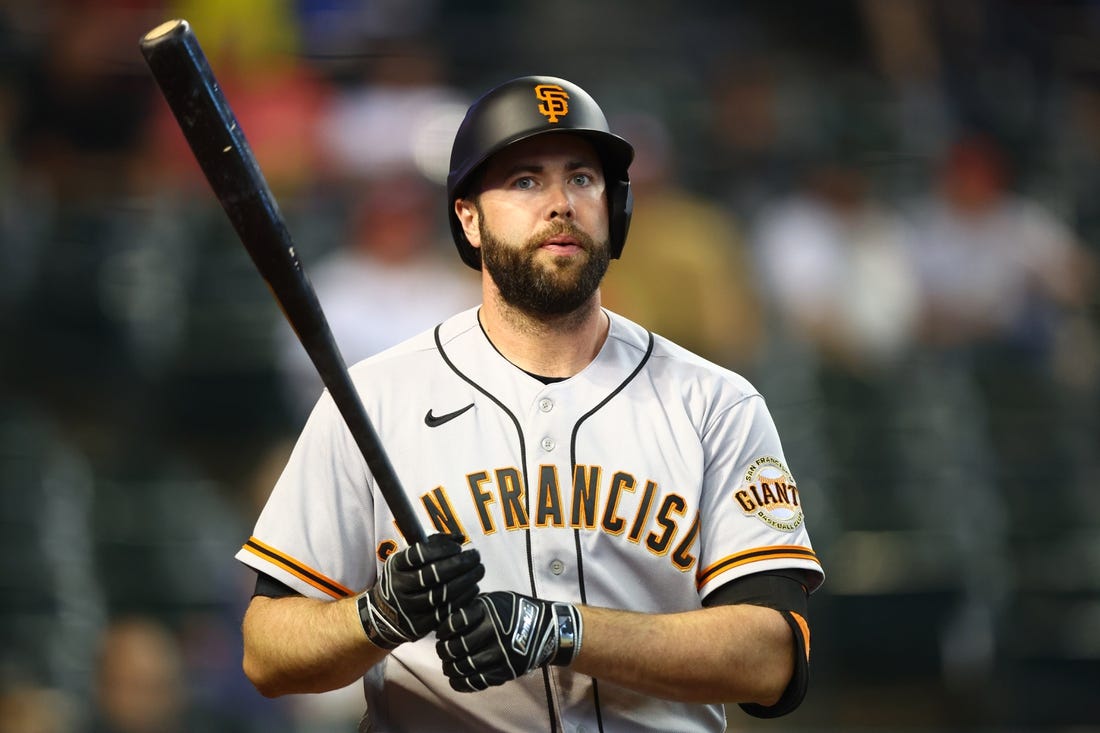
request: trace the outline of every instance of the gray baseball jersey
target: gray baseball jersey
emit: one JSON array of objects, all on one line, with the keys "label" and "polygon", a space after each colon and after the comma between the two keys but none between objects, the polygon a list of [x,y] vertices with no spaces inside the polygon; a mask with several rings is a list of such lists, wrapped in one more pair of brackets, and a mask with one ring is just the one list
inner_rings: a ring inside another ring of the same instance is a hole
[{"label": "gray baseball jersey", "polygon": [[[594,361],[574,377],[548,385],[515,367],[496,351],[479,325],[476,308],[456,315],[435,329],[355,365],[350,371],[395,469],[427,529],[462,532],[480,552],[487,571],[481,590],[512,590],[549,599],[653,613],[672,613],[701,608],[701,598],[732,579],[765,570],[800,569],[811,592],[823,578],[803,521],[802,498],[786,465],[777,431],[761,396],[742,377],[708,362],[612,312],[608,338]],[[381,562],[404,542],[333,402],[325,394],[314,409],[238,560],[316,599],[349,597],[374,584]],[[554,666],[480,693],[462,694],[450,689],[430,637],[399,647],[366,675],[367,720],[375,731],[596,730],[724,731],[724,707],[658,700]]]}]

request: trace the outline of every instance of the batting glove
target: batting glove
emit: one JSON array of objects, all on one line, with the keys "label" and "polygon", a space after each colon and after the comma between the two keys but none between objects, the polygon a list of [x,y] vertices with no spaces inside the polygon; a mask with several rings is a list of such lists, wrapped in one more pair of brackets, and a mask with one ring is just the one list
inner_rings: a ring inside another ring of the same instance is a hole
[{"label": "batting glove", "polygon": [[370,641],[383,649],[392,650],[402,643],[417,640],[438,628],[443,620],[454,610],[468,604],[478,593],[478,583],[485,574],[477,549],[461,550],[461,535],[435,534],[390,556],[383,565],[377,583],[357,598],[361,622]]},{"label": "batting glove", "polygon": [[438,630],[436,650],[452,689],[461,692],[473,692],[502,684],[547,664],[569,666],[580,651],[583,627],[580,613],[572,604],[546,601],[507,591],[497,591],[479,595],[474,602],[452,613]]}]

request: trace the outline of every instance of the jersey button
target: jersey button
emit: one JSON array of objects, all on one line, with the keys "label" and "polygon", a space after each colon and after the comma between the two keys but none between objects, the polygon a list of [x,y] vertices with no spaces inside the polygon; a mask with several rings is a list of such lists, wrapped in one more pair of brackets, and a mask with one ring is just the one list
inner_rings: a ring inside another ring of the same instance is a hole
[{"label": "jersey button", "polygon": [[549,412],[553,409],[554,403],[551,399],[547,398],[542,398],[539,403],[539,409],[545,413]]},{"label": "jersey button", "polygon": [[555,442],[552,438],[548,437],[544,437],[541,442],[541,447],[546,451],[552,451],[555,447]]},{"label": "jersey button", "polygon": [[550,564],[550,569],[553,575],[560,575],[564,572],[565,568],[565,564],[561,560],[555,559]]}]

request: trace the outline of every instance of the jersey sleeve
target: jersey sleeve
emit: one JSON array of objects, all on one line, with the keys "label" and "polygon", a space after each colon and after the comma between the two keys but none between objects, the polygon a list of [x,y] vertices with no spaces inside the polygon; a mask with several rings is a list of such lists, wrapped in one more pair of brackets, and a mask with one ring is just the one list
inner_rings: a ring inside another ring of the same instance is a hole
[{"label": "jersey sleeve", "polygon": [[702,551],[697,579],[700,596],[705,598],[709,593],[732,580],[758,572],[791,569],[798,571],[808,592],[814,591],[823,581],[822,569],[812,547],[806,527],[803,500],[794,477],[787,466],[776,427],[762,397],[753,393],[718,414],[708,426],[703,437],[706,464],[701,515]]},{"label": "jersey sleeve", "polygon": [[258,519],[252,535],[236,555],[239,561],[286,584],[307,597],[335,599],[351,596],[372,584],[375,580],[373,507],[369,471],[334,403],[326,392],[317,403],[295,445],[286,465]]}]

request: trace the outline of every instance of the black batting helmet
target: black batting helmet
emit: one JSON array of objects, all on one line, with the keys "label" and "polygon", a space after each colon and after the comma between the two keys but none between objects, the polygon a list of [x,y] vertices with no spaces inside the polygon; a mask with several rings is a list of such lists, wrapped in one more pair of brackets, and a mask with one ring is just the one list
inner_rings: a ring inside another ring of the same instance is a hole
[{"label": "black batting helmet", "polygon": [[466,188],[479,168],[494,154],[514,143],[547,133],[566,132],[586,137],[599,153],[603,165],[609,212],[609,245],[611,258],[619,258],[624,246],[633,204],[628,174],[628,168],[634,156],[633,147],[622,138],[611,133],[605,116],[593,98],[578,86],[564,79],[545,76],[526,76],[503,83],[489,91],[472,104],[458,130],[452,148],[447,186],[450,226],[459,253],[465,263],[475,269],[481,269],[480,251],[468,242],[454,209],[455,201],[466,194]]}]

